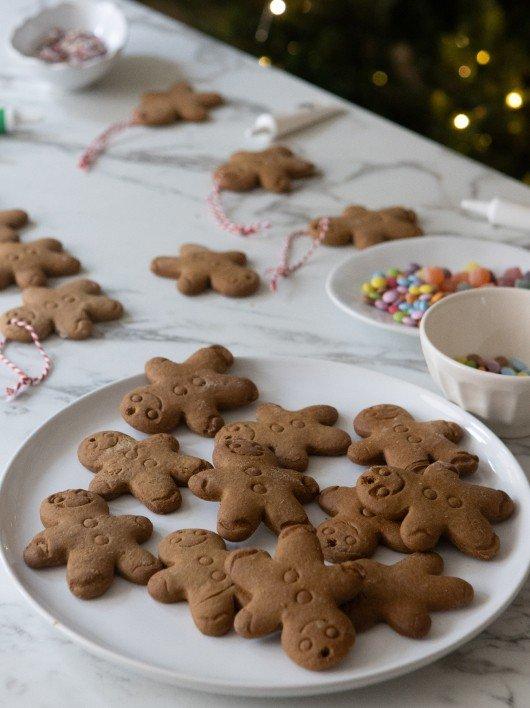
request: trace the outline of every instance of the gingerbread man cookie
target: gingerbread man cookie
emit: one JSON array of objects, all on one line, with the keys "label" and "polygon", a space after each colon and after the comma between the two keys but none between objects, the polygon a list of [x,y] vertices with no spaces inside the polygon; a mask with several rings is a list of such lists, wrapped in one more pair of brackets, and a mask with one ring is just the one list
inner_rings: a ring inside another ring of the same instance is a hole
[{"label": "gingerbread man cookie", "polygon": [[93,323],[119,319],[124,312],[120,303],[101,294],[101,287],[91,280],[76,280],[56,288],[34,287],[25,289],[22,294],[23,305],[8,311],[0,317],[0,329],[7,339],[24,342],[31,342],[31,336],[26,330],[17,326],[12,320],[23,320],[31,324],[41,341],[56,332],[60,337],[81,340],[90,337],[93,331]]},{"label": "gingerbread man cookie", "polygon": [[133,390],[123,398],[121,405],[121,415],[131,426],[145,433],[167,432],[174,429],[184,420],[190,430],[202,436],[213,437],[225,422],[218,411],[247,405],[258,397],[258,388],[248,379],[225,374],[235,361],[232,354],[222,346],[214,345],[199,350],[182,363],[176,363],[161,357],[150,359],[145,366],[145,372],[150,384]]},{"label": "gingerbread man cookie", "polygon": [[349,616],[357,632],[365,631],[380,622],[386,623],[399,634],[413,638],[422,638],[427,634],[431,626],[430,612],[451,610],[467,606],[473,601],[474,591],[470,584],[457,577],[442,576],[444,565],[442,558],[437,553],[416,553],[392,565],[387,565],[368,559],[355,561],[363,579],[362,591],[350,602],[343,607],[344,612]]},{"label": "gingerbread man cookie", "polygon": [[326,567],[318,540],[313,530],[307,526],[291,526],[281,531],[274,558],[263,550],[243,549],[232,552],[228,557],[225,566],[238,590],[250,598],[236,616],[234,625],[237,633],[246,638],[263,637],[281,628],[281,641],[283,649],[294,662],[307,669],[321,670],[333,667],[345,657],[355,640],[354,626],[339,606],[356,596],[361,589],[362,579],[353,561]]},{"label": "gingerbread man cookie", "polygon": [[[323,240],[324,244],[331,246],[341,246],[348,245],[353,242],[356,248],[363,249],[385,241],[419,236],[423,235],[422,229],[418,226],[415,212],[401,207],[394,207],[378,210],[370,210],[358,205],[347,206],[341,216],[329,218],[329,225]],[[310,226],[311,233],[315,237],[321,236],[321,217],[311,221]]]},{"label": "gingerbread man cookie", "polygon": [[411,414],[399,406],[387,404],[381,404],[364,409],[354,418],[354,429],[365,440],[352,442],[348,450],[348,457],[355,463],[365,465],[383,463],[403,469],[420,472],[433,461],[447,462],[455,467],[461,475],[473,472],[478,466],[478,457],[463,450],[456,445],[464,435],[463,429],[455,423],[440,420],[436,421],[422,422],[415,421]]},{"label": "gingerbread man cookie", "polygon": [[110,500],[127,493],[131,494],[153,512],[163,514],[174,511],[180,507],[182,499],[178,486],[186,486],[191,476],[197,472],[212,467],[209,463],[199,458],[180,454],[178,441],[169,434],[158,434],[144,440],[138,441],[126,434],[115,431],[105,431],[91,435],[82,441],[78,449],[78,460],[96,475],[88,488],[106,499]]},{"label": "gingerbread man cookie", "polygon": [[5,242],[17,242],[19,239],[18,230],[28,224],[29,219],[28,215],[25,211],[17,209],[13,209],[11,210],[0,210],[0,243]]},{"label": "gingerbread man cookie", "polygon": [[150,577],[162,567],[161,563],[149,552],[138,545],[149,539],[154,528],[147,517],[126,515],[112,516],[104,499],[95,493],[81,489],[53,493],[41,503],[40,516],[45,529],[34,537],[24,551],[24,560],[28,566],[35,569],[67,565],[67,582],[72,593],[83,599],[90,599],[101,596],[110,588],[116,571],[130,582],[145,585]]},{"label": "gingerbread man cookie", "polygon": [[396,551],[405,553],[409,552],[400,535],[400,524],[375,514],[361,504],[354,487],[331,486],[321,492],[318,501],[321,508],[332,517],[321,523],[316,530],[326,561],[341,562],[371,556],[380,543]]},{"label": "gingerbread man cookie", "polygon": [[199,294],[210,288],[223,295],[230,297],[242,297],[251,295],[258,289],[260,280],[257,272],[248,267],[246,255],[239,251],[230,251],[220,252],[211,250],[205,247],[193,244],[186,244],[182,246],[178,257],[158,257],[152,261],[151,270],[158,275],[177,280],[177,287],[183,294],[191,296]]},{"label": "gingerbread man cookie", "polygon": [[0,290],[5,288],[14,282],[21,288],[47,285],[47,276],[60,276],[77,274],[80,269],[79,261],[63,251],[62,245],[57,239],[45,238],[26,243],[10,242],[0,242]]},{"label": "gingerbread man cookie", "polygon": [[271,451],[255,442],[236,437],[228,437],[215,444],[213,456],[214,468],[194,475],[189,481],[189,489],[201,499],[220,502],[217,521],[217,530],[220,536],[230,541],[241,541],[250,537],[263,521],[272,532],[278,534],[287,525],[309,523],[303,507],[318,495],[319,489],[314,479],[290,470],[280,468],[277,460]]},{"label": "gingerbread man cookie", "polygon": [[505,492],[462,482],[453,467],[440,462],[432,464],[420,475],[410,471],[386,466],[374,466],[357,479],[356,490],[360,502],[373,512],[388,519],[401,521],[400,532],[403,542],[412,551],[425,551],[433,549],[441,536],[447,537],[461,552],[482,560],[490,560],[498,553],[500,542],[490,523],[499,522],[509,518],[514,510],[514,503]]},{"label": "gingerbread man cookie", "polygon": [[315,175],[315,168],[312,163],[297,157],[290,149],[282,146],[274,146],[262,151],[256,152],[237,152],[232,155],[227,163],[216,170],[214,178],[220,189],[235,191],[248,191],[260,186],[269,191],[279,193],[292,191],[292,179],[299,179]]},{"label": "gingerbread man cookie", "polygon": [[198,122],[206,120],[209,116],[209,110],[223,104],[223,99],[220,94],[211,92],[197,92],[186,82],[179,82],[170,87],[167,91],[145,93],[141,98],[139,107],[134,111],[133,118],[136,122],[144,125],[155,126],[171,124],[180,120]]},{"label": "gingerbread man cookie", "polygon": [[332,427],[339,417],[336,408],[325,405],[316,405],[293,411],[287,410],[275,404],[263,404],[258,407],[256,414],[257,421],[239,422],[227,425],[216,435],[216,441],[227,437],[238,436],[255,442],[271,449],[277,458],[280,466],[301,471],[306,470],[309,462],[309,455],[341,455],[346,452],[351,441],[347,433],[337,428]]},{"label": "gingerbread man cookie", "polygon": [[202,529],[183,529],[170,534],[161,541],[158,548],[159,557],[166,567],[151,577],[148,584],[148,591],[154,599],[164,603],[188,602],[190,611],[197,628],[204,634],[212,636],[222,636],[232,629],[235,612],[235,588],[224,566],[228,553],[224,541],[215,533]]}]

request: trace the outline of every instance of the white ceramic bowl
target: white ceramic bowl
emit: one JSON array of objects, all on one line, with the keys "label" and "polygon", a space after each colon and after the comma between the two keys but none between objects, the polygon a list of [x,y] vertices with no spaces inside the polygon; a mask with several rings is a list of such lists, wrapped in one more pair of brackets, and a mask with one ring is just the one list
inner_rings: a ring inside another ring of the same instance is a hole
[{"label": "white ceramic bowl", "polygon": [[[126,42],[128,33],[127,22],[123,13],[114,3],[104,0],[99,2],[87,0],[75,2],[65,2],[48,7],[28,18],[15,28],[10,39],[11,48],[35,78],[63,90],[75,90],[89,85],[102,78],[111,68]],[[40,42],[52,29],[57,27],[65,30],[78,29],[90,31],[104,41],[109,51],[104,56],[95,58],[78,66],[73,66],[66,63],[47,63],[34,56]]]},{"label": "white ceramic bowl", "polygon": [[502,437],[521,437],[530,434],[530,377],[509,376],[480,371],[456,362],[455,357],[474,353],[489,358],[501,355],[517,357],[530,365],[530,290],[517,288],[487,287],[457,293],[443,299],[427,310],[420,326],[421,345],[430,374],[449,400],[480,417]]}]

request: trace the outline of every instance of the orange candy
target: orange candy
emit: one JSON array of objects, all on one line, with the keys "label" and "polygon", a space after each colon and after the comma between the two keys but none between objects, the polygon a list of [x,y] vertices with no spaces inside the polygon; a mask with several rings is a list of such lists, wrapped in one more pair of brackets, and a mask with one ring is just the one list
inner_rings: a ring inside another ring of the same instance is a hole
[{"label": "orange candy", "polygon": [[468,280],[469,284],[473,287],[479,287],[491,283],[491,273],[488,269],[481,267],[477,267],[471,271],[468,275]]},{"label": "orange candy", "polygon": [[442,268],[434,266],[429,266],[424,268],[423,269],[423,279],[429,284],[435,286],[440,286],[444,282],[445,278],[444,270]]}]

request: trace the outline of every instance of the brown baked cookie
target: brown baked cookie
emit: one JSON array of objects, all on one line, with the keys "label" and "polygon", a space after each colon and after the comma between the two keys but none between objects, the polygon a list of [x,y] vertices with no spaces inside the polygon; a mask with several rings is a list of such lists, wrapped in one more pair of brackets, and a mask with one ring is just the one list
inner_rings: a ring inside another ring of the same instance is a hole
[{"label": "brown baked cookie", "polygon": [[151,262],[151,270],[159,276],[175,279],[180,292],[190,296],[197,295],[210,288],[223,295],[230,297],[242,297],[252,295],[259,287],[260,280],[257,272],[247,266],[247,259],[245,254],[239,251],[230,251],[220,252],[211,250],[205,247],[193,244],[186,244],[181,247],[179,257],[158,257]]},{"label": "brown baked cookie", "polygon": [[220,94],[211,92],[197,92],[186,82],[180,82],[171,86],[167,91],[153,92],[146,93],[142,95],[139,106],[134,112],[133,116],[136,121],[144,125],[154,126],[170,124],[180,120],[196,122],[206,120],[209,116],[209,110],[223,104],[223,99]]},{"label": "brown baked cookie", "polygon": [[478,457],[463,450],[457,444],[463,437],[464,431],[457,423],[440,420],[424,422],[415,421],[411,414],[399,406],[388,404],[381,404],[364,409],[354,419],[354,430],[365,440],[352,442],[348,450],[348,456],[352,462],[364,465],[383,463],[399,468],[420,472],[433,461],[440,461],[448,463],[455,467],[462,476],[472,472],[478,467]]},{"label": "brown baked cookie", "polygon": [[288,525],[309,523],[302,504],[311,502],[319,493],[318,484],[312,478],[290,470],[280,468],[277,459],[270,450],[254,442],[236,437],[229,437],[215,444],[213,456],[214,468],[199,473],[190,479],[188,485],[190,490],[201,499],[220,502],[217,520],[217,533],[228,541],[241,541],[250,537],[263,521],[272,532],[277,534]]},{"label": "brown baked cookie", "polygon": [[35,287],[27,288],[22,293],[23,306],[6,311],[0,318],[0,331],[10,340],[25,342],[32,342],[30,333],[11,322],[14,320],[23,320],[31,324],[40,339],[45,339],[54,332],[64,338],[82,340],[91,336],[93,331],[93,323],[119,319],[123,313],[122,305],[117,301],[102,295],[100,286],[92,280],[76,280],[56,288]]},{"label": "brown baked cookie", "polygon": [[202,436],[213,437],[225,422],[218,411],[244,406],[254,401],[259,395],[256,386],[248,379],[225,374],[234,363],[233,355],[225,348],[219,345],[213,345],[199,350],[182,363],[176,363],[161,357],[150,359],[145,366],[145,372],[150,384],[133,390],[123,398],[120,409],[124,420],[136,429],[148,434],[172,431],[184,420],[190,430]]},{"label": "brown baked cookie", "polygon": [[27,225],[29,218],[27,212],[17,209],[13,209],[11,210],[0,210],[0,243],[5,242],[17,242],[19,239],[18,230]]},{"label": "brown baked cookie", "polygon": [[[363,249],[385,241],[421,236],[423,232],[417,223],[417,218],[414,211],[400,207],[394,207],[378,210],[370,210],[358,205],[351,205],[346,208],[340,216],[329,218],[329,226],[323,240],[324,244],[331,246],[341,246],[348,245],[353,242],[356,248]],[[310,228],[312,234],[315,238],[321,234],[320,224],[322,216],[311,221]]]},{"label": "brown baked cookie", "polygon": [[505,492],[482,486],[468,484],[460,480],[456,471],[448,465],[438,462],[432,464],[420,475],[410,471],[386,466],[374,466],[358,478],[356,488],[359,501],[373,512],[392,520],[401,520],[400,532],[403,542],[412,551],[425,551],[433,549],[441,536],[447,537],[461,552],[482,560],[489,560],[497,554],[500,543],[489,522],[500,522],[510,517],[514,510],[514,503]]},{"label": "brown baked cookie", "polygon": [[80,269],[79,261],[63,251],[62,243],[49,237],[31,242],[23,243],[5,241],[0,243],[0,290],[14,283],[23,288],[47,285],[47,276],[60,276],[77,274]]},{"label": "brown baked cookie", "polygon": [[279,193],[292,191],[292,179],[299,179],[315,175],[315,168],[313,164],[295,156],[291,150],[282,146],[274,146],[262,151],[254,152],[237,152],[232,155],[227,163],[218,168],[214,174],[214,179],[222,190],[241,191],[248,191],[260,186],[269,191]]},{"label": "brown baked cookie", "polygon": [[400,535],[400,524],[375,514],[360,503],[354,487],[331,486],[321,492],[318,501],[321,508],[332,517],[321,523],[316,530],[326,560],[332,562],[340,562],[372,556],[378,545],[382,544],[393,550],[405,553],[409,552]]},{"label": "brown baked cookie", "polygon": [[131,494],[153,512],[163,514],[174,511],[180,507],[182,499],[178,486],[186,487],[190,477],[197,472],[212,467],[209,463],[199,458],[180,454],[178,441],[169,434],[158,434],[144,440],[138,441],[126,434],[115,431],[105,431],[91,435],[83,440],[78,449],[78,458],[80,463],[96,474],[88,488],[109,501],[124,494]]},{"label": "brown baked cookie", "polygon": [[306,470],[309,462],[309,455],[341,455],[346,452],[351,441],[350,436],[341,429],[332,427],[339,417],[336,408],[325,405],[316,405],[293,411],[287,410],[275,404],[262,404],[257,408],[256,421],[239,422],[227,425],[216,435],[216,441],[235,436],[243,437],[271,449],[277,458],[280,466],[301,471]]},{"label": "brown baked cookie", "polygon": [[158,550],[160,559],[166,567],[151,577],[148,584],[148,591],[154,599],[164,603],[188,602],[190,611],[197,628],[204,634],[212,636],[222,636],[232,629],[235,612],[235,588],[224,566],[228,553],[224,541],[215,533],[202,529],[183,529],[170,534],[159,543]]},{"label": "brown baked cookie", "polygon": [[153,530],[152,524],[146,517],[127,515],[111,516],[105,499],[94,493],[81,489],[72,489],[50,495],[41,503],[40,516],[45,529],[34,537],[24,551],[24,559],[27,565],[34,569],[67,565],[67,582],[72,593],[83,599],[91,599],[103,595],[112,583],[116,572],[131,582],[145,585],[152,574],[159,570],[163,565],[148,551],[138,546],[149,539]]},{"label": "brown baked cookie", "polygon": [[321,670],[333,667],[345,657],[354,643],[355,633],[351,622],[338,606],[357,596],[363,582],[354,562],[331,566],[325,566],[320,545],[313,530],[307,526],[291,526],[281,531],[274,558],[261,549],[240,549],[229,554],[225,566],[238,590],[250,599],[236,616],[234,625],[237,633],[246,638],[262,637],[281,629],[281,641],[283,649],[294,662],[307,669]]},{"label": "brown baked cookie", "polygon": [[360,593],[343,607],[344,612],[349,616],[356,630],[362,632],[381,622],[387,624],[399,634],[416,639],[424,637],[428,633],[431,626],[430,612],[452,610],[469,605],[473,600],[474,592],[472,586],[461,578],[442,576],[444,564],[442,559],[437,553],[416,553],[392,565],[385,565],[369,559],[358,560],[356,564],[363,578],[363,585]]}]

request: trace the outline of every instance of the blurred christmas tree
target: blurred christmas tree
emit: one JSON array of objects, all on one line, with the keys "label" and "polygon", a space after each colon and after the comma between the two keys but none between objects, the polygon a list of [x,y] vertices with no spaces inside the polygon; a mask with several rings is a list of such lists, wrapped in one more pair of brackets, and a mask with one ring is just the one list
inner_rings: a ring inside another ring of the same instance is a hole
[{"label": "blurred christmas tree", "polygon": [[273,64],[511,175],[530,182],[530,126],[528,109],[530,14],[522,0],[337,0],[143,0],[148,3],[179,17],[202,30],[257,56],[262,65]]}]

